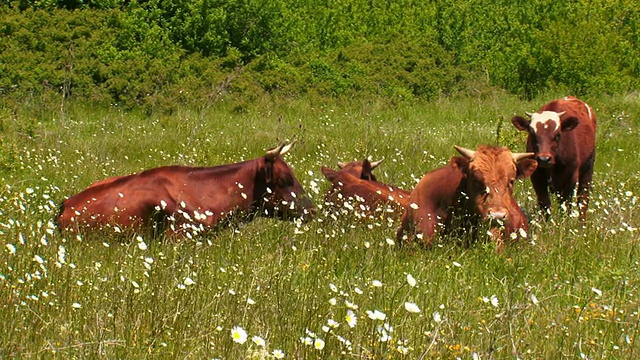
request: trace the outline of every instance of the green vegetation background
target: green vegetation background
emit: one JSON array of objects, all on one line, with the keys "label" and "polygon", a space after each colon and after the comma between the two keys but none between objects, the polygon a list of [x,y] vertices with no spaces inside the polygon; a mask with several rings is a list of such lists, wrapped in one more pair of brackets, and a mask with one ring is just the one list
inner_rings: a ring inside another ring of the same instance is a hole
[{"label": "green vegetation background", "polygon": [[[522,359],[595,358],[635,359],[640,350],[640,266],[638,241],[640,172],[637,130],[640,126],[638,4],[632,1],[509,2],[503,1],[324,1],[113,1],[3,1],[0,6],[0,300],[0,358],[126,359],[175,358],[273,359],[282,350],[288,359]],[[489,241],[443,238],[428,252],[416,246],[398,247],[393,244],[398,214],[362,223],[322,214],[308,225],[260,219],[185,241],[117,236],[59,234],[53,222],[58,203],[96,180],[168,164],[217,165],[254,158],[284,139],[300,139],[286,160],[319,207],[328,186],[319,166],[368,157],[387,160],[376,171],[381,180],[409,189],[427,171],[446,163],[454,153],[453,144],[472,147],[479,143],[493,143],[523,150],[526,135],[509,125],[509,115],[534,110],[549,99],[576,94],[593,106],[598,118],[596,171],[588,224],[580,224],[574,213],[556,208],[548,223],[535,214],[536,202],[529,180],[517,183],[516,198],[531,217],[529,239],[509,245],[501,256]],[[243,345],[232,341],[232,331],[239,326],[250,336]],[[385,313],[385,320],[370,317],[371,312]],[[263,348],[252,336],[267,340]]]},{"label": "green vegetation background", "polygon": [[100,104],[114,104],[127,108],[142,107],[147,111],[173,111],[182,104],[202,104],[224,99],[240,110],[259,97],[269,96],[289,98],[303,95],[324,98],[380,97],[394,102],[410,99],[432,99],[445,95],[480,95],[494,88],[529,98],[550,90],[579,96],[622,93],[637,89],[640,81],[640,14],[636,0],[550,1],[439,0],[433,1],[391,0],[296,1],[292,0],[197,0],[159,1],[99,0],[93,1],[7,0],[0,7],[0,93],[7,103],[17,107],[30,99],[69,97]]}]

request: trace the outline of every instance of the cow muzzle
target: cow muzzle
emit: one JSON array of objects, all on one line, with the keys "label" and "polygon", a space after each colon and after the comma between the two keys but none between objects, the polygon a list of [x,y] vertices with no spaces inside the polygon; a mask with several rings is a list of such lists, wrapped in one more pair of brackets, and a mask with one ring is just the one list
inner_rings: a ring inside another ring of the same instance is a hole
[{"label": "cow muzzle", "polygon": [[316,217],[317,210],[314,204],[308,197],[304,196],[305,197],[299,198],[296,202],[296,207],[302,210],[297,214],[304,222],[309,221]]},{"label": "cow muzzle", "polygon": [[494,220],[505,220],[508,215],[507,208],[497,207],[496,208],[492,208],[488,209],[487,216],[489,219]]},{"label": "cow muzzle", "polygon": [[543,167],[549,167],[553,165],[553,158],[551,155],[547,154],[541,154],[535,157],[538,163],[538,166]]}]

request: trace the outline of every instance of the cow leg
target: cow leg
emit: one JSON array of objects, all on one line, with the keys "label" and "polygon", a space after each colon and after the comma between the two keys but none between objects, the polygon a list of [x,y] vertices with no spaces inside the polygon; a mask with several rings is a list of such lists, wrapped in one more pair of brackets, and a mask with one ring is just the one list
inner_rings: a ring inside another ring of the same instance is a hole
[{"label": "cow leg", "polygon": [[396,233],[396,242],[401,245],[405,242],[414,234],[417,239],[420,239],[420,241],[424,247],[429,247],[436,231],[437,221],[435,220],[436,216],[423,211],[406,210],[402,217],[401,224]]},{"label": "cow leg", "polygon": [[401,219],[401,223],[396,232],[396,243],[402,246],[407,240],[408,234],[412,229],[412,221],[410,213],[411,210],[406,210],[403,214]]},{"label": "cow leg", "polygon": [[580,218],[582,222],[586,222],[586,214],[588,209],[589,195],[591,185],[593,176],[593,171],[595,156],[595,152],[593,152],[588,159],[579,170],[579,175],[577,197],[577,201],[580,213]]},{"label": "cow leg", "polygon": [[[579,174],[577,168],[573,173],[568,171],[559,171],[554,174],[553,181],[553,187],[555,191],[559,198],[560,203],[568,210],[572,208],[572,201],[577,185],[579,181]],[[559,170],[563,170],[560,167]]]},{"label": "cow leg", "polygon": [[425,248],[429,248],[437,231],[438,221],[438,217],[435,212],[420,212],[416,220],[416,229],[417,237]]},{"label": "cow leg", "polygon": [[531,176],[531,181],[538,200],[538,205],[541,211],[548,220],[550,213],[550,208],[551,204],[549,192],[549,183],[547,171],[543,169],[537,169]]}]

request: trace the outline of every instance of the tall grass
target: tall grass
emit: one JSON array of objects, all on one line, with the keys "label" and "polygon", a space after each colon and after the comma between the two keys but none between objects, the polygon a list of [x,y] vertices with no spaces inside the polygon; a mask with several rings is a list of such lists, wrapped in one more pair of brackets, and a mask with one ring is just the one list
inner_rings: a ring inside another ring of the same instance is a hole
[{"label": "tall grass", "polygon": [[320,174],[319,167],[366,157],[386,160],[376,171],[381,180],[410,189],[424,172],[445,164],[454,153],[453,144],[472,148],[481,143],[501,144],[522,151],[525,139],[508,122],[512,114],[535,110],[551,97],[525,102],[503,94],[485,99],[444,99],[431,103],[406,103],[390,109],[373,101],[338,105],[314,104],[303,101],[273,104],[260,103],[238,114],[222,106],[208,110],[182,109],[173,116],[149,117],[112,109],[86,108],[77,103],[68,104],[64,115],[24,109],[15,114],[3,112],[0,154],[0,301],[0,358],[272,358],[307,359],[324,358],[452,358],[473,359],[506,358],[637,358],[640,269],[638,261],[638,155],[636,135],[640,105],[637,96],[586,99],[598,114],[598,155],[588,224],[582,226],[573,210],[556,209],[548,222],[535,215],[535,198],[527,180],[516,185],[516,197],[531,215],[532,228],[526,241],[509,245],[501,256],[485,238],[464,247],[458,239],[439,239],[429,251],[413,245],[399,249],[393,242],[398,215],[364,221],[323,215],[306,225],[261,218],[189,240],[158,239],[101,234],[59,235],[52,222],[59,202],[97,180],[166,164],[217,165],[256,157],[282,140],[297,138],[300,142],[286,158],[309,193],[319,206],[329,185]]}]

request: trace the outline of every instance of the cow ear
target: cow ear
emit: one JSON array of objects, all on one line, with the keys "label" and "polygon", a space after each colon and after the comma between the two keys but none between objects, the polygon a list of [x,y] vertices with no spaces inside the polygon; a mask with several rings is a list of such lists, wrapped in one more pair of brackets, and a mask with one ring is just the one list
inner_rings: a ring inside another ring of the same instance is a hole
[{"label": "cow ear", "polygon": [[371,162],[367,159],[365,159],[362,163],[362,171],[360,175],[360,178],[366,180],[370,180],[372,175],[372,172],[373,168]]},{"label": "cow ear", "polygon": [[265,156],[264,167],[265,176],[265,180],[267,184],[273,184],[273,180],[274,174],[273,176],[274,170],[274,159],[271,159],[267,156]]},{"label": "cow ear", "polygon": [[530,127],[530,121],[521,116],[515,115],[517,116],[512,117],[511,121],[515,128],[521,131],[528,131]]},{"label": "cow ear", "polygon": [[575,117],[570,117],[568,118],[563,120],[561,124],[561,130],[562,132],[569,131],[573,130],[579,124],[579,120]]},{"label": "cow ear", "polygon": [[337,178],[339,173],[336,171],[325,166],[322,166],[321,171],[330,182],[333,183],[336,178]]},{"label": "cow ear", "polygon": [[469,164],[469,160],[466,158],[462,156],[455,156],[450,159],[450,164],[454,169],[455,170],[459,171],[464,175],[466,176]]},{"label": "cow ear", "polygon": [[520,161],[516,164],[517,172],[516,178],[519,179],[523,179],[529,177],[537,168],[538,164],[536,160],[532,159],[525,159]]}]

